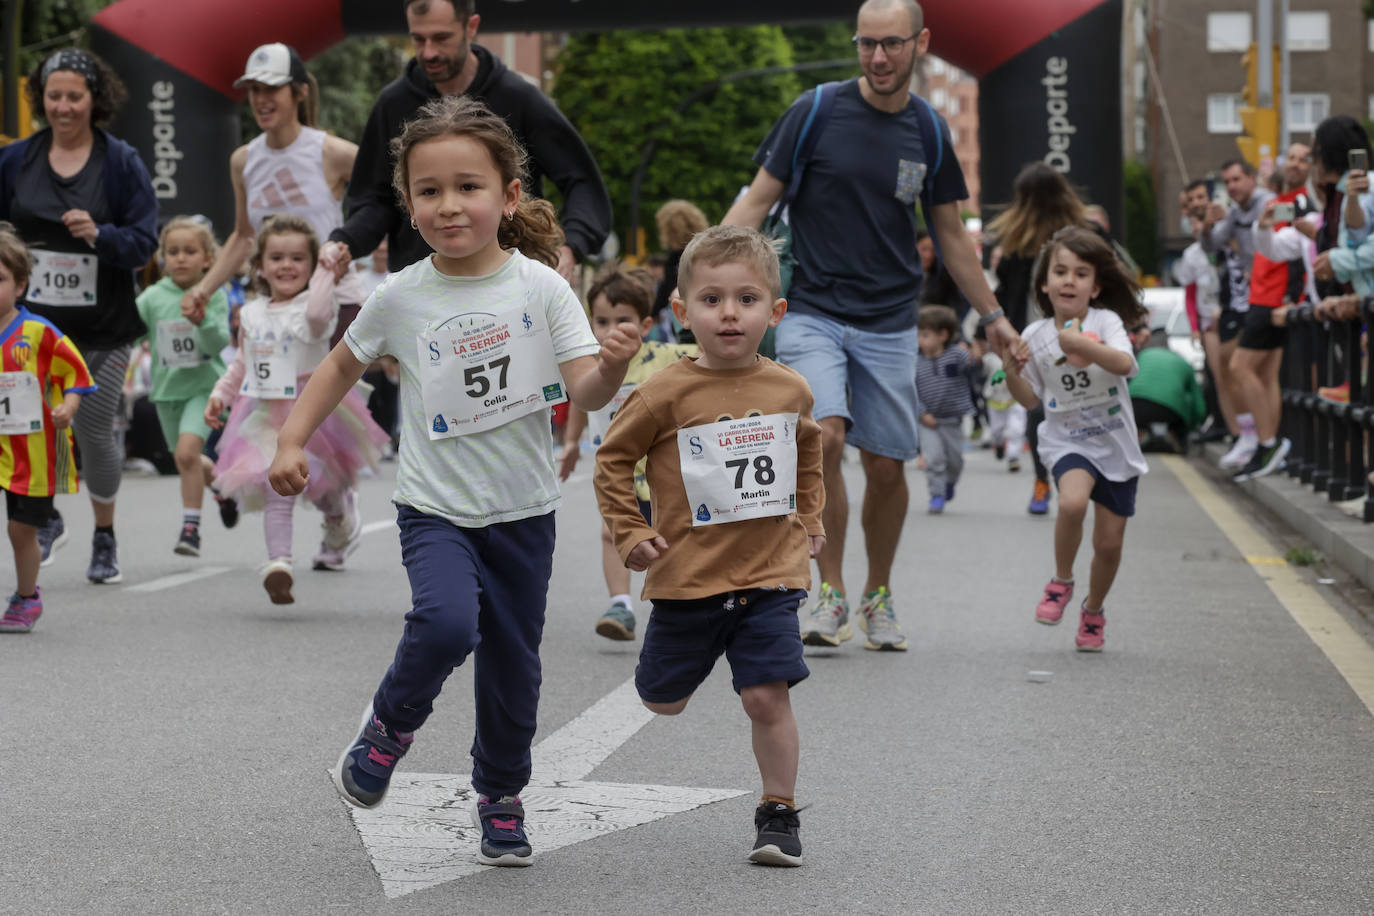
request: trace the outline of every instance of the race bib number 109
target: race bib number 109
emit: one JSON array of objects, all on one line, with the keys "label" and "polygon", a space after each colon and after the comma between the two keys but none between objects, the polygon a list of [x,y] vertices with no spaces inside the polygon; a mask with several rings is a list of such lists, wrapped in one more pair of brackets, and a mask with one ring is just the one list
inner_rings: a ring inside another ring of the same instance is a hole
[{"label": "race bib number 109", "polygon": [[681,472],[695,527],[790,514],[796,510],[797,449],[796,445],[797,413],[787,413],[727,420],[678,430],[678,441]]}]

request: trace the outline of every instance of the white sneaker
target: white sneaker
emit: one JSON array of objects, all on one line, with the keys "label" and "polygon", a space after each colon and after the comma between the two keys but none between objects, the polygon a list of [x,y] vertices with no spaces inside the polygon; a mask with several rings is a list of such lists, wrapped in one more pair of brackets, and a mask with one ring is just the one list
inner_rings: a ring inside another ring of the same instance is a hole
[{"label": "white sneaker", "polygon": [[1223,469],[1234,470],[1245,466],[1258,448],[1258,441],[1257,437],[1242,436],[1237,438],[1231,449],[1219,460],[1219,467]]}]

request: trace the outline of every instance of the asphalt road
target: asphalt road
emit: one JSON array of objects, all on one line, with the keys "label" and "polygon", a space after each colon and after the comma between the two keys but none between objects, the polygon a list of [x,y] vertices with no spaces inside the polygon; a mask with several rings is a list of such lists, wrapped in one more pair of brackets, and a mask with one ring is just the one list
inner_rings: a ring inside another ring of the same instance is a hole
[{"label": "asphalt road", "polygon": [[[378,865],[326,776],[391,657],[409,599],[389,503],[394,464],[363,486],[364,521],[376,524],[342,574],[305,570],[318,538],[318,514],[297,511],[297,604],[270,606],[255,571],[264,554],[259,516],[228,532],[208,517],[199,561],[172,554],[179,513],[174,479],[127,479],[117,514],[125,584],[95,587],[84,580],[91,521],[81,498],[61,499],[73,540],[42,575],[46,611],[33,635],[0,638],[0,770],[2,774],[0,913],[745,913],[1374,913],[1374,717],[1313,641],[1170,470],[1156,462],[1142,485],[1100,657],[1073,652],[1073,625],[1037,626],[1031,612],[1050,570],[1051,520],[1026,515],[1029,475],[1009,475],[978,452],[944,517],[926,516],[922,474],[909,468],[914,500],[893,587],[910,652],[807,651],[813,676],[793,691],[802,734],[803,869],[775,871],[748,864],[758,780],[744,718],[722,662],[682,717],[654,720],[611,740],[586,779],[608,784],[729,789],[731,797],[539,854],[533,868],[471,870],[401,896],[379,878],[446,834],[423,809],[398,816],[396,830],[415,834]],[[588,465],[567,485],[545,639],[540,741],[562,728],[632,677],[638,643],[610,643],[591,631],[605,599]],[[472,728],[470,672],[458,670],[400,772],[453,775],[461,792]],[[846,573],[857,584],[864,574],[856,511]],[[1334,597],[1337,612],[1370,639],[1359,610]],[[856,463],[849,464],[852,495],[861,490]]]}]

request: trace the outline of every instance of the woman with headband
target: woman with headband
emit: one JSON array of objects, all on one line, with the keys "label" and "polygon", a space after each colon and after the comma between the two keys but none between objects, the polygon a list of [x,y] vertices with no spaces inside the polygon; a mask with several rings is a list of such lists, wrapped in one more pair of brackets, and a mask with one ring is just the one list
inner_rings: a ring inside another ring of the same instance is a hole
[{"label": "woman with headband", "polygon": [[[49,127],[0,149],[0,218],[14,224],[34,255],[34,268],[24,300],[28,309],[52,322],[77,345],[99,390],[84,398],[73,424],[96,523],[87,578],[95,584],[121,582],[114,528],[115,502],[120,483],[124,457],[113,428],[132,343],[146,332],[136,310],[134,270],[146,264],[157,246],[157,204],[149,175],[133,147],[103,130],[128,95],[109,65],[87,51],[69,48],[50,55],[29,75],[28,90],[33,111],[41,112]],[[62,518],[54,510],[53,519],[38,533],[45,566],[67,536]]]}]

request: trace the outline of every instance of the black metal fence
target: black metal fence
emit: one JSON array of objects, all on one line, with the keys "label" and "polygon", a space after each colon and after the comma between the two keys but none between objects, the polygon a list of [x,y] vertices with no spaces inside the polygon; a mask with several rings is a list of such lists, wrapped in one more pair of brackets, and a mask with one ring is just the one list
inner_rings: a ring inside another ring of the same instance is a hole
[{"label": "black metal fence", "polygon": [[1292,309],[1288,314],[1289,331],[1281,375],[1283,402],[1282,431],[1293,442],[1287,465],[1288,474],[1335,502],[1364,496],[1363,521],[1374,522],[1374,488],[1369,483],[1371,436],[1374,431],[1374,397],[1367,380],[1363,335],[1366,322],[1374,317],[1374,297],[1363,300],[1358,318],[1327,322],[1316,317],[1310,304]]}]

